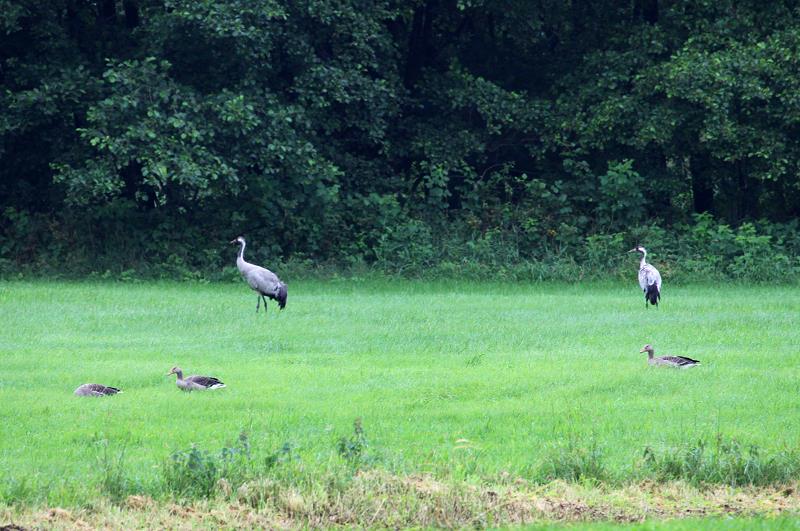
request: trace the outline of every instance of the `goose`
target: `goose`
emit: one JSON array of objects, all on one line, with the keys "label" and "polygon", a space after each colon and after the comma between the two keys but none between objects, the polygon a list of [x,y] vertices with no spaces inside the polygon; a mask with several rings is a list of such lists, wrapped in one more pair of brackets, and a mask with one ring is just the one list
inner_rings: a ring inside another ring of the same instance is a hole
[{"label": "goose", "polygon": [[696,366],[701,363],[697,360],[682,356],[672,356],[654,357],[654,350],[651,344],[646,344],[640,351],[640,353],[648,352],[648,364],[656,366],[668,366],[678,368],[687,368]]},{"label": "goose", "polygon": [[117,388],[94,383],[87,383],[81,385],[75,389],[74,394],[77,396],[88,396],[95,397],[115,395],[115,394],[123,392]]},{"label": "goose", "polygon": [[174,374],[177,375],[176,385],[183,391],[203,390],[209,390],[223,388],[227,386],[218,379],[214,377],[195,375],[183,377],[183,373],[181,368],[176,366],[171,369],[167,376]]},{"label": "goose", "polygon": [[648,302],[657,307],[661,296],[660,294],[662,281],[659,271],[653,266],[646,262],[647,250],[639,244],[634,248],[627,252],[636,252],[642,254],[638,275],[638,279],[640,287],[643,291],[645,296],[645,307],[647,308]]}]

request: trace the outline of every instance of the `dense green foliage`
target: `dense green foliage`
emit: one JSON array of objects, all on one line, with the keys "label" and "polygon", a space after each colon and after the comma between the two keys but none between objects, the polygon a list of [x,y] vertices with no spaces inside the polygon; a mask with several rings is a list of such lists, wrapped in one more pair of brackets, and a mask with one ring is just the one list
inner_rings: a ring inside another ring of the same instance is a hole
[{"label": "dense green foliage", "polygon": [[784,268],[797,269],[800,190],[800,9],[794,0],[769,3],[699,0],[572,1],[466,0],[269,0],[56,0],[48,2],[0,1],[0,271],[97,272],[208,276],[230,261],[222,245],[240,232],[259,244],[256,258],[377,268],[407,274],[460,272],[465,262],[485,270],[503,268],[517,278],[559,277],[552,264],[592,263],[591,271],[615,270],[586,259],[613,242],[613,255],[638,240],[684,261],[699,257],[678,243],[709,230],[696,246],[721,246],[723,266],[701,264],[715,275],[772,280],[761,262],[773,254]]}]

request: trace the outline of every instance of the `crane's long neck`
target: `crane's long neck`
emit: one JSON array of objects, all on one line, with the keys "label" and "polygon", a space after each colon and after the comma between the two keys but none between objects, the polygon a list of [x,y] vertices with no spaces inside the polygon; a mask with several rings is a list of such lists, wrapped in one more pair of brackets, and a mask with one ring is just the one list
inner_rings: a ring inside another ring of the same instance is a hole
[{"label": "crane's long neck", "polygon": [[655,350],[651,349],[647,351],[648,353],[648,359],[651,360],[654,358],[654,351]]},{"label": "crane's long neck", "polygon": [[240,243],[240,248],[237,255],[237,266],[241,269],[242,266],[246,263],[243,256],[246,245],[246,243],[243,239]]},{"label": "crane's long neck", "polygon": [[645,267],[647,265],[646,262],[646,256],[647,252],[644,250],[642,250],[642,257],[640,263],[640,269]]},{"label": "crane's long neck", "polygon": [[176,377],[177,375],[177,380],[183,380],[183,375],[182,370],[179,370],[175,371]]}]

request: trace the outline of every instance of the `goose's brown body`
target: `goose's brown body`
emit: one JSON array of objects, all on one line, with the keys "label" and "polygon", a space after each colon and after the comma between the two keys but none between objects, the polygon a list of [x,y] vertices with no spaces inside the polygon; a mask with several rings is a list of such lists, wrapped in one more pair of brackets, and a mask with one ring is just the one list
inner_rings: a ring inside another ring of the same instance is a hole
[{"label": "goose's brown body", "polygon": [[195,375],[188,376],[184,378],[182,370],[178,367],[173,367],[167,375],[176,374],[177,378],[176,384],[182,391],[210,390],[222,388],[226,387],[225,383],[214,377]]},{"label": "goose's brown body", "polygon": [[652,346],[648,344],[643,347],[640,351],[640,353],[648,352],[648,364],[655,366],[665,366],[677,368],[687,368],[696,366],[701,363],[697,360],[682,356],[672,356],[654,357],[654,350]]},{"label": "goose's brown body", "polygon": [[114,387],[105,386],[101,384],[91,383],[86,383],[75,389],[74,394],[77,396],[89,396],[93,397],[108,396],[123,392],[119,389]]}]

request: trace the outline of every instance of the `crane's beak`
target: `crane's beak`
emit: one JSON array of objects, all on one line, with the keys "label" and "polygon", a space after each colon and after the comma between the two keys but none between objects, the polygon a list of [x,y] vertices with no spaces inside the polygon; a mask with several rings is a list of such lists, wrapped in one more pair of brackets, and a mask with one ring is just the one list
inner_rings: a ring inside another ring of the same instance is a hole
[{"label": "crane's beak", "polygon": [[228,243],[233,244],[238,243],[237,240],[233,239],[235,240],[233,240]]},{"label": "crane's beak", "polygon": [[628,253],[637,252],[637,249],[635,248],[630,250],[629,249]]},{"label": "crane's beak", "polygon": [[647,350],[643,348],[643,349],[640,350],[640,353],[643,353],[647,351]]}]

